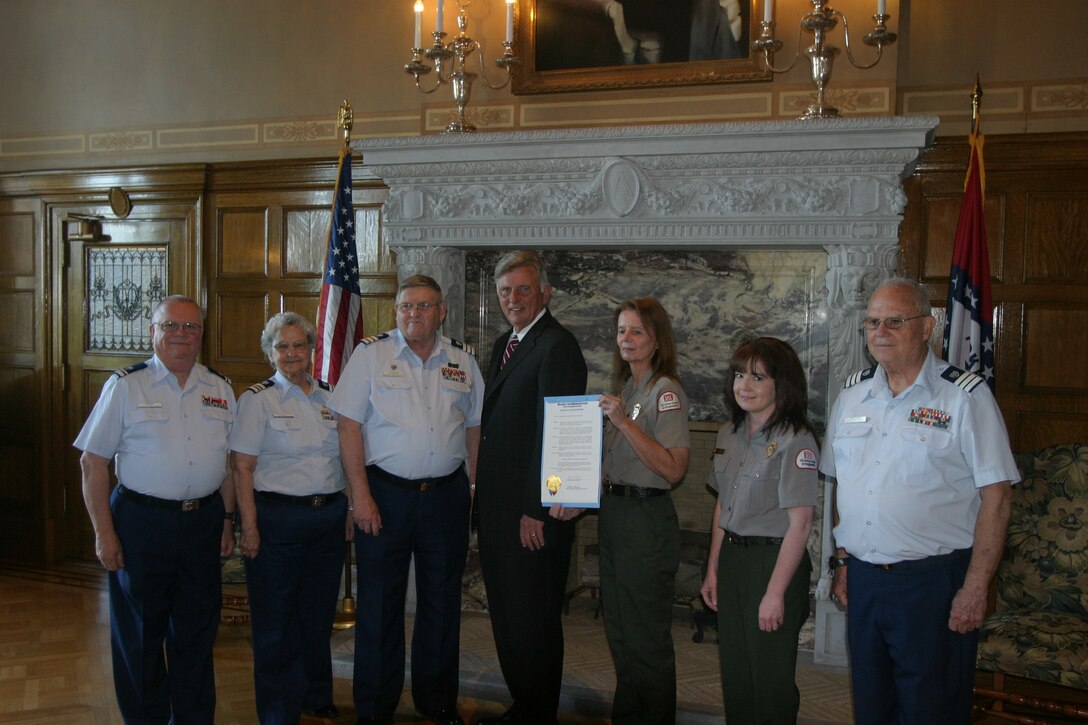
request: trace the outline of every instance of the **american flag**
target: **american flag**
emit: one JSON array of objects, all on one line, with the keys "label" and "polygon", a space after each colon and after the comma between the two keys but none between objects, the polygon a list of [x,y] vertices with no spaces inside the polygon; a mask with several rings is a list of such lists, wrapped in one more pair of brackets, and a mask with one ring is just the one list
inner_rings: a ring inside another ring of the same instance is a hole
[{"label": "american flag", "polygon": [[351,184],[351,148],[346,147],[340,151],[337,182],[328,237],[321,297],[317,315],[317,340],[315,354],[314,377],[331,385],[336,384],[354,348],[364,336],[354,215]]},{"label": "american flag", "polygon": [[947,316],[943,344],[943,355],[946,360],[956,366],[979,375],[985,379],[991,390],[995,390],[994,369],[994,342],[990,274],[984,214],[984,178],[983,153],[984,137],[975,130],[970,135],[970,158],[953,251],[946,311]]}]

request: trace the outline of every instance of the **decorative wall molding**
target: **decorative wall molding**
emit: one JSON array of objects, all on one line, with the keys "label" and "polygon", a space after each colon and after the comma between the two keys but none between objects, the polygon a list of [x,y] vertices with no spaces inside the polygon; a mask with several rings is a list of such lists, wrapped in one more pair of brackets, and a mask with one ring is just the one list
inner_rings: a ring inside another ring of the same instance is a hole
[{"label": "decorative wall molding", "polygon": [[385,241],[391,245],[480,247],[517,244],[549,247],[628,246],[817,245],[858,242],[895,244],[905,200],[900,183],[931,138],[938,119],[930,117],[848,118],[816,122],[788,121],[516,132],[357,141],[354,145],[363,155],[363,167],[390,186],[390,194],[383,211]]}]

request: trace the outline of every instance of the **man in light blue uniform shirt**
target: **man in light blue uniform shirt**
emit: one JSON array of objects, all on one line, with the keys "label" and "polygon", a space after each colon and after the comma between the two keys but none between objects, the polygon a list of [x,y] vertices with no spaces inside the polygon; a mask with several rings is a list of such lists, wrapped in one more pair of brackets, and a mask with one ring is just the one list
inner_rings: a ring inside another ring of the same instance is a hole
[{"label": "man in light blue uniform shirt", "polygon": [[912,281],[896,277],[880,285],[871,297],[864,322],[868,347],[878,366],[851,375],[830,413],[819,469],[836,480],[836,555],[832,557],[834,597],[848,609],[847,631],[857,724],[950,725],[970,722],[978,631],[985,614],[988,586],[1001,558],[1010,510],[1010,484],[1020,480],[1000,411],[984,379],[938,360],[926,345],[935,325],[926,293]]},{"label": "man in light blue uniform shirt", "polygon": [[409,564],[414,555],[418,599],[412,641],[412,696],[417,712],[441,725],[462,724],[457,708],[461,580],[467,556],[470,495],[480,437],[483,381],[472,352],[461,343],[436,334],[447,313],[439,284],[430,277],[416,274],[400,283],[396,304],[398,329],[366,340],[356,348],[328,406],[338,413],[341,455],[353,502],[359,592],[353,687],[358,723],[391,722],[404,684],[404,613]]},{"label": "man in light blue uniform shirt", "polygon": [[[114,372],[74,444],[80,450],[84,499],[95,531],[97,556],[109,572],[112,660],[118,705],[126,723],[166,723],[206,725],[214,720],[215,693],[212,651],[221,607],[220,558],[233,550],[233,489],[226,474],[227,442],[235,412],[235,397],[228,380],[197,362],[204,321],[199,306],[189,298],[174,295],[163,300],[153,312],[151,331],[154,354],[151,360]],[[110,493],[109,461],[113,457],[118,484]]]}]

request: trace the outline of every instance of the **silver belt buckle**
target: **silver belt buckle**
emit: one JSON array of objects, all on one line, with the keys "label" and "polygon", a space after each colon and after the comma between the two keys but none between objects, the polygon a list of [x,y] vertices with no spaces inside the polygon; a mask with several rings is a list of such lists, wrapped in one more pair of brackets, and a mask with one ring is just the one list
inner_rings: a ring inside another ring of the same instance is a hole
[{"label": "silver belt buckle", "polygon": [[188,512],[193,511],[199,509],[200,505],[200,500],[185,500],[181,502],[181,510],[184,512]]}]

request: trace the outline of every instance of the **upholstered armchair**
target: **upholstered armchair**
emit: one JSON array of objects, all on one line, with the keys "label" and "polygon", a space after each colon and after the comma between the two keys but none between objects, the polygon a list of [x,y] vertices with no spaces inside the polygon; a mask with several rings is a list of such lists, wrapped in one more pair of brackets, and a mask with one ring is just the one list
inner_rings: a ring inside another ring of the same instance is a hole
[{"label": "upholstered armchair", "polygon": [[1005,719],[1034,722],[1007,714],[1005,703],[1034,707],[1056,715],[1088,720],[1088,708],[1038,696],[1040,690],[1054,693],[1058,688],[1037,687],[1036,682],[1066,688],[1064,694],[1081,703],[1088,701],[1088,445],[1061,445],[1015,456],[1023,481],[1013,488],[1011,514],[1005,554],[996,575],[996,608],[981,628],[978,655],[978,669],[993,672],[993,688],[976,688],[977,707]]}]

